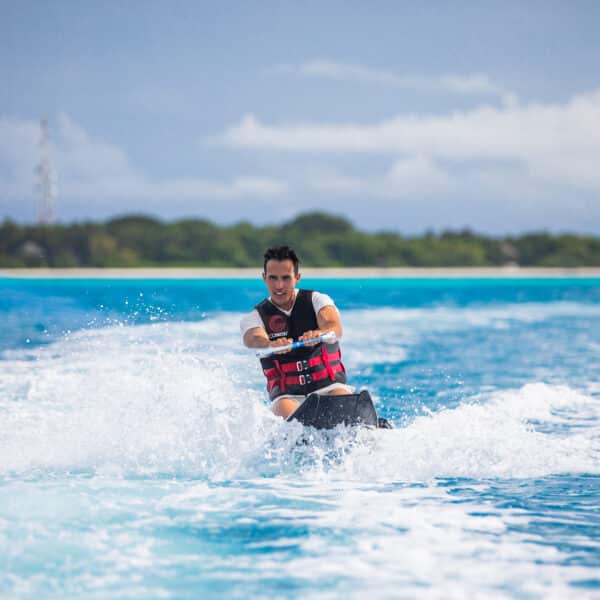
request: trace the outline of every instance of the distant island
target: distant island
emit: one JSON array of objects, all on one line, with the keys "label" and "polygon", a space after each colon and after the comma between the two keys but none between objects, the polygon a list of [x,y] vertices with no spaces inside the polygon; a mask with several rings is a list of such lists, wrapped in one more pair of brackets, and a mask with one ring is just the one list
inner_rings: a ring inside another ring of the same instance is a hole
[{"label": "distant island", "polygon": [[254,267],[262,265],[262,254],[265,248],[275,244],[289,244],[297,250],[304,266],[319,267],[490,267],[512,265],[526,267],[600,267],[600,237],[569,234],[529,233],[518,236],[490,237],[478,234],[466,229],[459,231],[430,232],[417,236],[405,236],[392,232],[367,233],[356,229],[351,222],[339,216],[314,212],[301,215],[283,224],[258,227],[245,222],[229,226],[219,226],[206,220],[192,219],[164,222],[144,215],[131,215],[114,218],[103,223],[86,222],[82,223],[46,225],[20,225],[8,220],[0,224],[0,268],[42,267],[66,268],[75,267]]}]

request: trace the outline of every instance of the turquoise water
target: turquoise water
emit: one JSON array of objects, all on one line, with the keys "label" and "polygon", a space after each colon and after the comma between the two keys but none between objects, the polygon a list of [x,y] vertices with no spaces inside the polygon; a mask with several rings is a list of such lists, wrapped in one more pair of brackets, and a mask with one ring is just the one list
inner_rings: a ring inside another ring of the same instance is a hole
[{"label": "turquoise water", "polygon": [[2,280],[0,291],[0,596],[15,598],[123,598],[298,597],[541,598],[600,597],[600,280],[343,280],[302,282],[332,295],[341,310],[345,331],[342,348],[351,383],[371,391],[380,412],[396,424],[394,431],[314,433],[312,446],[296,446],[300,425],[282,423],[266,409],[257,359],[240,345],[238,319],[264,296],[261,281],[184,281]]}]

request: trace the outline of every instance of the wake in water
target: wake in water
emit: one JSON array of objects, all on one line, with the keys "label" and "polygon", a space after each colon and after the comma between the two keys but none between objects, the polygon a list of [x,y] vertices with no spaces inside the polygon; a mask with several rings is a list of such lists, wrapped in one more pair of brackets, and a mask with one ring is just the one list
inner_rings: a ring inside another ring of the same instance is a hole
[{"label": "wake in water", "polygon": [[424,481],[439,477],[532,477],[571,472],[598,473],[600,409],[596,399],[567,387],[535,383],[511,390],[497,391],[464,398],[458,406],[411,417],[395,431],[341,430],[334,433],[312,431],[310,445],[296,444],[303,430],[298,423],[285,423],[271,414],[264,403],[253,357],[242,351],[234,352],[219,323],[210,320],[197,324],[161,324],[139,327],[122,327],[72,334],[66,339],[31,352],[15,350],[1,362],[1,376],[0,472],[6,475],[36,470],[105,472],[147,476],[168,474],[217,480],[277,475],[285,472],[326,473],[328,477],[367,481]]},{"label": "wake in water", "polygon": [[[472,307],[385,308],[345,311],[344,358],[353,382],[370,389],[384,415],[395,420],[396,430],[312,431],[274,417],[265,404],[257,358],[240,347],[236,313],[217,314],[196,323],[167,322],[79,331],[41,347],[6,349],[0,357],[0,543],[0,594],[9,597],[131,598],[228,595],[241,598],[286,595],[312,597],[504,598],[508,596],[540,598],[589,597],[599,588],[598,495],[600,455],[600,410],[596,380],[599,306],[572,301]],[[309,445],[297,442],[310,435]]]}]

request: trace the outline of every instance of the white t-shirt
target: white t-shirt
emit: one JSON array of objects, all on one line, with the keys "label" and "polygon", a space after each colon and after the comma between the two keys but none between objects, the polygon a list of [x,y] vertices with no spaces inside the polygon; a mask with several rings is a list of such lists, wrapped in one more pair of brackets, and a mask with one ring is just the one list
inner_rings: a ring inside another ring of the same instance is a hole
[{"label": "white t-shirt", "polygon": [[[240,329],[242,337],[244,336],[247,331],[253,328],[264,328],[263,322],[257,310],[255,309],[243,317],[240,323]],[[319,311],[326,306],[332,306],[337,309],[331,297],[326,294],[314,291],[312,293],[312,302],[315,313],[315,315],[318,315]],[[278,309],[289,317],[293,309],[293,305],[289,311]],[[297,296],[299,290],[295,288],[295,295]]]}]

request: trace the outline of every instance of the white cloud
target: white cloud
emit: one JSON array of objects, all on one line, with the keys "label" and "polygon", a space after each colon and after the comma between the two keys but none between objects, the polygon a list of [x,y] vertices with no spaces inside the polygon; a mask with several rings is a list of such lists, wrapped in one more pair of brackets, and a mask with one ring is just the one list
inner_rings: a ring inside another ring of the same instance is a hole
[{"label": "white cloud", "polygon": [[426,190],[428,195],[444,194],[452,188],[452,180],[449,174],[438,166],[434,161],[425,156],[417,156],[398,160],[392,165],[387,176],[388,187],[394,192],[412,196],[422,194]]},{"label": "white cloud", "polygon": [[564,104],[514,104],[496,108],[488,106],[439,116],[411,114],[368,125],[348,124],[314,124],[266,125],[252,115],[245,116],[238,125],[229,128],[220,137],[220,143],[230,147],[286,151],[300,153],[343,155],[387,155],[400,159],[419,160],[430,166],[449,161],[458,168],[485,162],[487,169],[492,169],[496,163],[501,171],[510,163],[533,182],[548,186],[559,184],[589,190],[600,190],[600,90],[575,96]]},{"label": "white cloud", "polygon": [[[286,194],[288,188],[284,181],[268,177],[244,176],[234,178],[228,181],[219,181],[196,178],[157,180],[151,178],[134,166],[125,152],[115,145],[91,136],[79,125],[65,115],[60,115],[52,129],[51,160],[59,176],[59,199],[89,200],[93,199],[110,201],[114,199],[148,201],[210,199],[239,199],[255,197],[273,197]],[[38,158],[39,125],[36,121],[2,118],[0,122],[0,198],[6,203],[10,200],[32,198],[34,187],[34,171]]]},{"label": "white cloud", "polygon": [[322,194],[330,194],[360,197],[372,196],[391,199],[422,197],[435,197],[454,191],[459,185],[457,179],[426,156],[415,156],[396,160],[389,167],[378,174],[361,175],[361,176],[344,174],[333,168],[315,168],[309,169],[306,178],[306,184],[310,189]]},{"label": "white cloud", "polygon": [[35,182],[34,175],[38,152],[38,147],[40,131],[39,124],[29,121],[22,121],[11,119],[0,119],[0,205],[8,202],[8,198],[13,198],[23,194],[28,197],[32,195]]},{"label": "white cloud", "polygon": [[394,71],[382,69],[377,69],[358,64],[341,63],[328,60],[320,59],[307,62],[300,65],[281,65],[269,71],[275,74],[287,74],[365,84],[373,84],[398,87],[431,93],[442,92],[463,95],[494,96],[511,98],[509,92],[498,84],[494,83],[491,78],[484,74],[475,74],[465,75],[449,74],[438,77],[426,77],[404,76]]},{"label": "white cloud", "polygon": [[[59,214],[94,216],[136,210],[171,216],[200,213],[224,221],[242,218],[268,223],[313,207],[346,213],[360,225],[419,228],[469,224],[489,230],[530,229],[545,226],[597,231],[600,221],[600,90],[578,95],[563,104],[517,103],[496,108],[488,106],[441,115],[401,114],[392,119],[368,124],[295,123],[269,124],[250,114],[218,136],[217,142],[232,149],[265,150],[269,153],[252,152],[266,176],[239,176],[224,180],[190,177],[160,179],[139,168],[121,148],[96,137],[64,115],[54,121],[51,128],[51,157],[59,176]],[[39,124],[33,120],[0,118],[0,216],[28,212],[18,206],[33,196],[34,171],[38,157]]]}]

